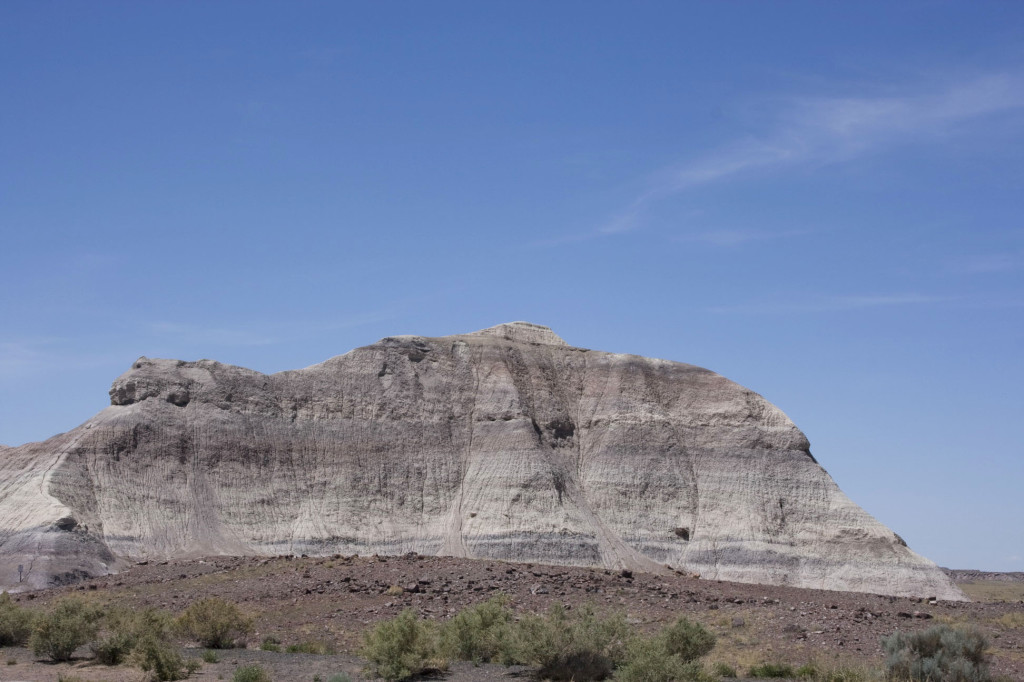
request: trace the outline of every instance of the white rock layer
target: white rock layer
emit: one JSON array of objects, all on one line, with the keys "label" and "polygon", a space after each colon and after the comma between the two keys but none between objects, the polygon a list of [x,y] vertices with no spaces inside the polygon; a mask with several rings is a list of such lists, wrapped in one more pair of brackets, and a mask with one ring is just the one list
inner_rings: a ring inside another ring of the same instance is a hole
[{"label": "white rock layer", "polygon": [[686,364],[571,348],[547,327],[515,322],[470,334],[436,338],[394,336],[302,370],[267,375],[207,360],[187,362],[141,358],[113,384],[110,407],[78,428],[42,443],[0,449],[0,586],[14,590],[116,571],[124,560],[230,554],[419,553],[659,571],[667,565],[714,579],[949,599],[965,597],[933,563],[908,549],[900,538],[848,499],[811,456],[807,439],[783,413],[760,396],[712,372]]}]

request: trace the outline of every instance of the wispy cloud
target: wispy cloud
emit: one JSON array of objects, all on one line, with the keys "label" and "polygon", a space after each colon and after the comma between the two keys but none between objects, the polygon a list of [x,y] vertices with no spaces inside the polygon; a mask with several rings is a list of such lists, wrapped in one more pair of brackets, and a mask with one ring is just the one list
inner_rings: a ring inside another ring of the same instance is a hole
[{"label": "wispy cloud", "polygon": [[773,129],[763,137],[740,140],[669,172],[646,191],[642,198],[651,201],[702,184],[726,179],[748,172],[801,164],[825,164],[848,160],[884,148],[957,132],[960,128],[990,116],[1024,108],[1024,78],[1014,74],[993,74],[946,86],[937,90],[904,94],[899,96],[795,97],[778,104]]},{"label": "wispy cloud", "polygon": [[646,186],[631,203],[595,232],[595,236],[629,231],[637,228],[652,205],[700,186],[732,180],[756,173],[806,166],[819,166],[852,160],[867,154],[925,139],[954,134],[993,115],[1024,109],[1024,78],[1017,74],[1003,73],[986,75],[936,88],[908,92],[898,95],[860,95],[841,97],[796,96],[776,99],[764,104],[764,115],[770,122],[767,132],[759,136],[748,136],[654,174]]},{"label": "wispy cloud", "polygon": [[191,345],[234,346],[260,346],[278,343],[278,339],[273,336],[247,330],[211,327],[162,321],[151,323],[146,327],[149,333],[160,338]]},{"label": "wispy cloud", "polygon": [[53,337],[38,337],[36,338],[12,339],[0,341],[0,378],[4,379],[44,374],[48,372],[58,372],[102,366],[116,356],[113,351],[97,353],[79,349],[81,340]]},{"label": "wispy cloud", "polygon": [[6,376],[33,370],[44,364],[48,355],[45,351],[45,347],[53,341],[44,339],[29,341],[24,340],[0,342],[0,375]]},{"label": "wispy cloud", "polygon": [[388,310],[342,315],[330,320],[308,321],[295,321],[285,324],[277,322],[258,328],[205,326],[164,321],[150,322],[145,327],[145,331],[161,340],[171,342],[176,345],[236,347],[268,346],[290,342],[329,332],[369,325],[396,317],[395,310]]},{"label": "wispy cloud", "polygon": [[1004,252],[1006,253],[984,254],[965,256],[959,259],[950,266],[952,271],[966,274],[982,274],[1009,271],[1024,268],[1024,252]]},{"label": "wispy cloud", "polygon": [[682,235],[675,238],[675,241],[686,242],[697,242],[722,247],[732,247],[754,242],[762,242],[780,240],[799,237],[813,234],[817,230],[803,229],[772,231],[745,229],[717,229],[696,232]]},{"label": "wispy cloud", "polygon": [[923,295],[915,293],[902,293],[898,294],[835,296],[807,298],[798,300],[757,302],[736,305],[716,306],[708,308],[709,312],[724,314],[771,315],[778,314],[817,313],[835,312],[886,307],[932,304],[949,302],[957,299],[950,297]]},{"label": "wispy cloud", "polygon": [[[941,139],[978,130],[977,125],[993,116],[1024,110],[1024,75],[1010,72],[984,75],[931,87],[907,86],[898,94],[858,94],[847,96],[803,96],[775,97],[761,103],[762,117],[768,122],[764,134],[744,136],[706,153],[653,173],[635,198],[603,224],[587,232],[535,241],[529,247],[551,247],[627,233],[641,228],[647,215],[656,204],[703,186],[735,180],[762,173],[835,164],[926,140]],[[761,239],[756,233],[743,231],[710,231],[683,238],[724,247]],[[765,239],[797,236],[795,232],[764,234]]]}]

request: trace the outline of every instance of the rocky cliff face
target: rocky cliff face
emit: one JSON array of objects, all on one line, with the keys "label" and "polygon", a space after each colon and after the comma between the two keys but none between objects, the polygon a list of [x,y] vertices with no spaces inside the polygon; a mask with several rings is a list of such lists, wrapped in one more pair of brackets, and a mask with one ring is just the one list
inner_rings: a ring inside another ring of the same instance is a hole
[{"label": "rocky cliff face", "polygon": [[0,586],[40,587],[58,581],[115,571],[125,559],[237,554],[419,553],[659,571],[667,565],[717,579],[952,599],[964,597],[938,568],[848,499],[811,456],[807,439],[783,413],[758,395],[712,372],[686,364],[572,348],[546,327],[514,322],[471,334],[436,338],[393,336],[305,369],[268,375],[207,360],[187,362],[141,358],[111,387],[111,405],[80,427],[45,442],[0,450]]}]

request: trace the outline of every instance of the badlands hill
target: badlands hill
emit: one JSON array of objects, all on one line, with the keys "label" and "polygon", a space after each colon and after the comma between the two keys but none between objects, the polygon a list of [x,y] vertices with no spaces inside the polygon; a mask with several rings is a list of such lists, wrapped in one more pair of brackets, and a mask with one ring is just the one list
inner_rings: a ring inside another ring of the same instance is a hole
[{"label": "badlands hill", "polygon": [[111,405],[77,428],[41,443],[0,449],[0,588],[35,588],[115,571],[131,560],[226,555],[431,554],[664,572],[666,565],[713,579],[960,600],[965,597],[933,563],[911,551],[899,537],[848,499],[811,455],[807,439],[785,414],[758,395],[710,371],[686,364],[571,347],[547,328],[518,321],[470,334],[436,338],[393,336],[305,369],[268,375],[207,360],[192,362],[140,358],[110,389]]}]

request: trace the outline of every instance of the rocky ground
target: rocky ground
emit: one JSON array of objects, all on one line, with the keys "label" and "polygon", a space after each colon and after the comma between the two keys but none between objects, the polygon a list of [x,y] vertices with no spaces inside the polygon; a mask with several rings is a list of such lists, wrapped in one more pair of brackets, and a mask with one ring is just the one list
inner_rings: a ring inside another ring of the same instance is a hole
[{"label": "rocky ground", "polygon": [[[20,593],[15,598],[23,605],[40,606],[69,593],[86,594],[104,602],[135,606],[154,606],[177,612],[199,597],[217,596],[237,603],[256,617],[256,627],[248,641],[249,649],[220,652],[220,662],[205,665],[195,679],[230,679],[234,667],[255,661],[271,670],[275,680],[310,680],[343,672],[358,680],[362,662],[348,653],[357,649],[362,634],[374,623],[410,608],[427,618],[444,619],[462,608],[497,594],[507,595],[514,610],[541,612],[557,601],[570,607],[590,601],[601,609],[622,611],[640,630],[651,631],[682,615],[707,625],[719,638],[709,660],[726,662],[742,671],[753,663],[770,662],[836,664],[877,667],[883,662],[880,639],[898,629],[920,629],[936,623],[971,623],[983,629],[991,643],[995,673],[1024,681],[1024,583],[1010,579],[1001,583],[1016,590],[1014,601],[945,602],[704,580],[682,574],[660,575],[411,555],[400,557],[266,558],[214,558],[138,565],[117,575],[44,591]],[[54,680],[70,671],[84,680],[139,680],[142,673],[128,668],[110,669],[82,660],[61,667],[38,662],[24,649],[7,649],[0,653],[0,680]],[[528,679],[531,671],[493,666],[478,668],[458,663],[444,678],[451,681]],[[273,653],[255,650],[267,636],[288,644],[324,642],[343,654],[327,656]],[[974,574],[966,587],[986,581]]]}]

